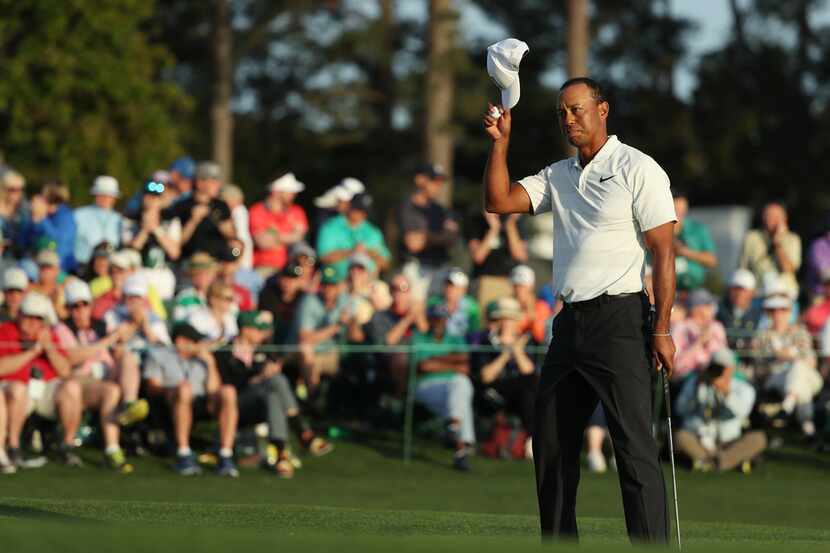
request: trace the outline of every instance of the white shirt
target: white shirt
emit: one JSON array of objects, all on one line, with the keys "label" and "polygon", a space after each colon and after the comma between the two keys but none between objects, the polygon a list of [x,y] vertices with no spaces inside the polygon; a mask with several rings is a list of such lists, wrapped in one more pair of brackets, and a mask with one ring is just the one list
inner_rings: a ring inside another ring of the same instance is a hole
[{"label": "white shirt", "polygon": [[528,193],[534,215],[552,210],[554,217],[553,285],[555,294],[568,303],[589,300],[604,294],[613,295],[639,292],[644,288],[645,249],[641,233],[676,219],[668,176],[652,158],[636,149],[621,143],[613,134],[586,167],[582,168],[578,156],[559,161],[545,168],[537,174],[518,181]]}]

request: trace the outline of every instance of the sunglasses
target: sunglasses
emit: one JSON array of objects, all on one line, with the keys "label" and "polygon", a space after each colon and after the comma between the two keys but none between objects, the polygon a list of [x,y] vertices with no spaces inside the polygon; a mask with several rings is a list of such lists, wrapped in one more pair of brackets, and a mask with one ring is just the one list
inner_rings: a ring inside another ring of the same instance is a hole
[{"label": "sunglasses", "polygon": [[405,284],[402,284],[398,286],[394,286],[391,288],[392,292],[400,292],[405,293],[403,292],[408,292],[410,289],[409,285]]},{"label": "sunglasses", "polygon": [[226,301],[233,301],[235,300],[235,296],[231,295],[215,295],[214,298]]},{"label": "sunglasses", "polygon": [[5,188],[5,190],[8,193],[21,193],[23,190],[23,188],[11,187]]},{"label": "sunglasses", "polygon": [[91,304],[90,303],[86,301],[79,301],[69,306],[71,310],[72,309],[76,309],[80,307],[87,307]]}]

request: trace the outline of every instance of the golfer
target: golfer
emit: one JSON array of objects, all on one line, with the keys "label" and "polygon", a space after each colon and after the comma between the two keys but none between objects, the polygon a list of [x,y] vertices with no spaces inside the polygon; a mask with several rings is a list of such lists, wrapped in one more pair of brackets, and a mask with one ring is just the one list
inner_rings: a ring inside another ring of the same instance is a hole
[{"label": "golfer", "polygon": [[[651,157],[607,134],[606,124],[610,107],[599,84],[588,77],[565,81],[559,92],[557,112],[560,128],[578,155],[557,162],[515,183],[510,178],[507,161],[512,119],[508,109],[497,119],[489,112],[484,118],[484,128],[493,141],[484,176],[486,211],[500,214],[553,212],[554,230],[553,286],[565,305],[553,324],[553,338],[544,362],[535,407],[533,448],[542,533],[544,537],[578,538],[575,509],[584,429],[599,400],[603,404],[615,450],[628,533],[632,541],[666,542],[668,538],[666,495],[657,446],[651,432],[653,368],[672,370],[675,348],[670,334],[669,321],[675,286],[673,228],[676,218],[667,175]],[[646,250],[651,252],[656,312],[652,320],[643,281]]]}]

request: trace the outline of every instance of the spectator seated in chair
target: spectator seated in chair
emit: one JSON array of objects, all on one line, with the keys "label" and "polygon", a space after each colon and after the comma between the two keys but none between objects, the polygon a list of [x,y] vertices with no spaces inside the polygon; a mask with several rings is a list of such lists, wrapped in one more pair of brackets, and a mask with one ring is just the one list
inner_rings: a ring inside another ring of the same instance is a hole
[{"label": "spectator seated in chair", "polygon": [[190,447],[190,436],[193,422],[207,418],[216,419],[219,425],[220,441],[218,472],[220,476],[239,477],[233,458],[233,450],[238,418],[237,396],[236,389],[231,385],[222,383],[214,356],[208,350],[204,336],[187,323],[176,323],[172,330],[173,348],[152,348],[147,356],[144,373],[148,392],[151,396],[164,397],[171,411],[177,448],[174,469],[178,474],[185,476],[200,474],[201,470]]},{"label": "spectator seated in chair", "polygon": [[469,460],[475,440],[473,405],[474,389],[469,377],[470,369],[469,356],[466,352],[466,341],[462,337],[447,333],[448,312],[443,305],[433,305],[428,310],[429,329],[427,333],[415,332],[412,342],[418,372],[415,399],[446,421],[447,441],[454,449],[453,467],[461,472],[470,470]]},{"label": "spectator seated in chair", "polygon": [[765,434],[760,431],[742,432],[743,424],[752,411],[756,394],[752,385],[735,373],[736,359],[732,350],[722,349],[713,354],[711,362],[704,370],[689,377],[684,383],[676,402],[676,415],[682,419],[682,427],[675,435],[675,448],[677,452],[691,459],[695,470],[709,470],[728,471],[740,466],[745,473],[749,471],[752,460],[762,453],[766,447],[767,441]]},{"label": "spectator seated in chair", "polygon": [[238,318],[239,334],[228,347],[214,354],[223,384],[233,386],[237,392],[240,427],[267,421],[269,432],[269,446],[265,467],[284,478],[292,478],[294,471],[289,445],[289,428],[293,431],[305,451],[314,456],[322,456],[334,449],[329,443],[315,434],[302,415],[287,378],[282,372],[283,361],[274,354],[265,352],[261,347],[273,330],[273,320],[269,311],[242,311]]}]

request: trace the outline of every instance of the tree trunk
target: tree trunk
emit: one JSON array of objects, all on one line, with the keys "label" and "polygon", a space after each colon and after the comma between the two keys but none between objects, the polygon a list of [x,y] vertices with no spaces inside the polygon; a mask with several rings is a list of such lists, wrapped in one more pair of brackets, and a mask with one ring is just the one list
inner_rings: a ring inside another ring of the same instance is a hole
[{"label": "tree trunk", "polygon": [[568,78],[583,76],[588,76],[588,69],[587,65],[589,44],[588,5],[588,0],[568,0],[568,30],[567,34],[568,48]]},{"label": "tree trunk", "polygon": [[[587,66],[589,43],[588,8],[588,0],[568,0],[568,19],[567,36],[568,58],[567,64],[568,78],[588,76],[588,70]],[[563,138],[567,155],[571,156],[576,155],[576,150]]]},{"label": "tree trunk", "polygon": [[212,132],[212,158],[220,165],[224,182],[229,182],[232,177],[233,161],[233,118],[231,106],[233,83],[232,35],[229,4],[227,0],[214,0],[212,44],[213,64],[213,79],[211,112]]},{"label": "tree trunk", "polygon": [[449,207],[452,199],[452,186],[454,139],[451,124],[455,86],[452,54],[455,46],[457,13],[452,9],[452,0],[429,0],[428,51],[426,81],[424,142],[426,159],[430,162],[441,165],[448,177],[443,188],[440,202]]}]

